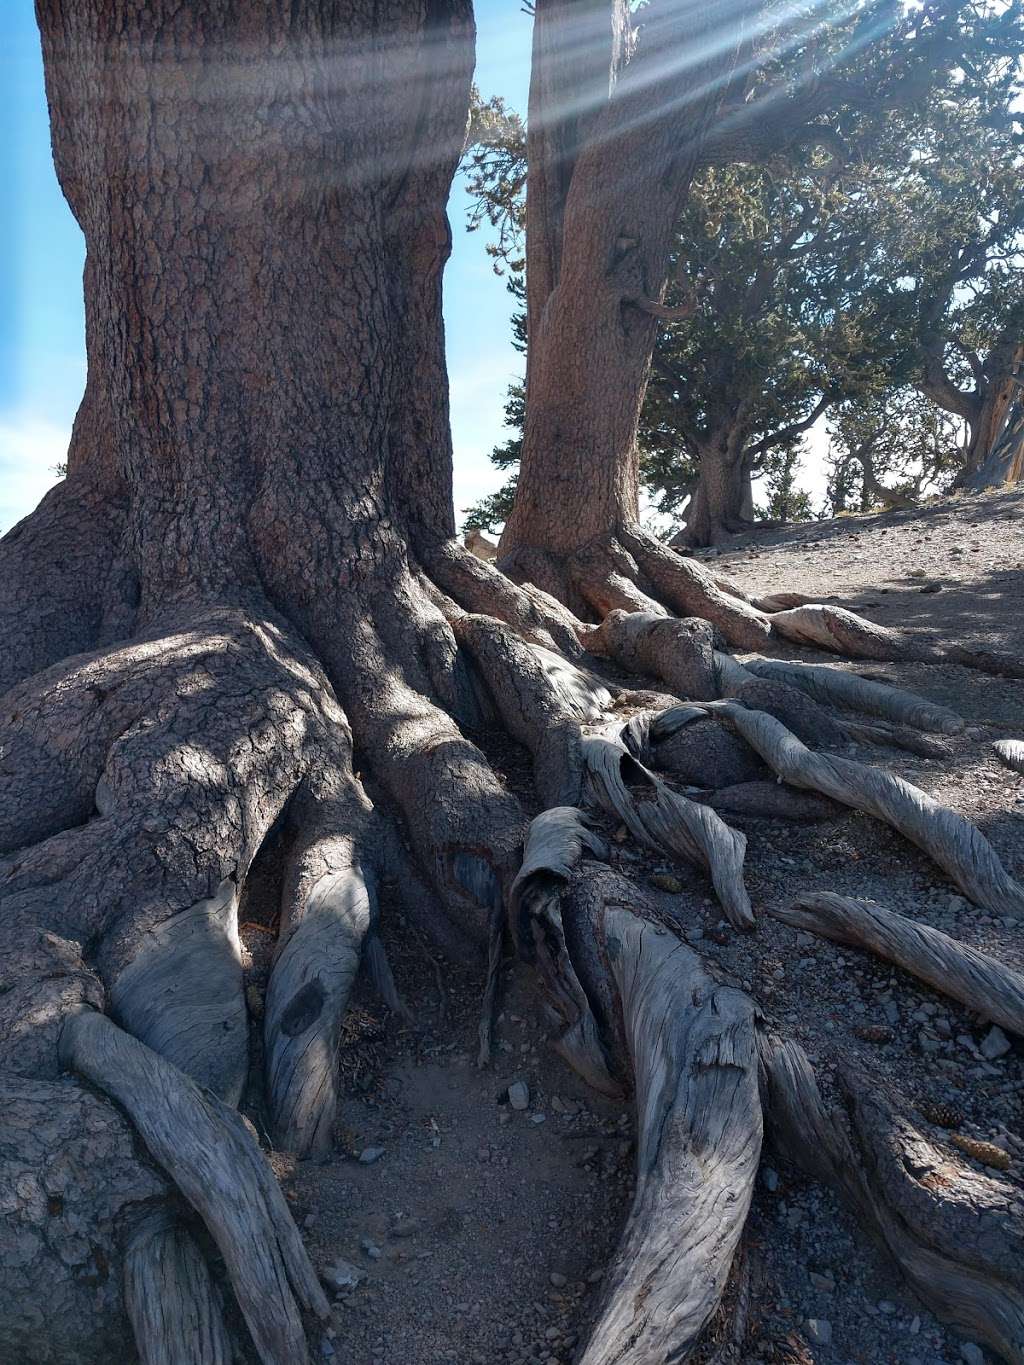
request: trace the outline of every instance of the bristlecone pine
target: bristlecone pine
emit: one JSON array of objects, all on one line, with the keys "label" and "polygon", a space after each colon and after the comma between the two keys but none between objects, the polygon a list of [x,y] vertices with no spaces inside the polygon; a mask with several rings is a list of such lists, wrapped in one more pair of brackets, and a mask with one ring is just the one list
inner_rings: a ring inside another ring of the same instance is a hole
[{"label": "bristlecone pine", "polygon": [[[637,532],[624,547],[599,546],[584,621],[532,585],[518,585],[455,543],[440,288],[450,238],[444,207],[463,134],[473,52],[469,0],[365,6],[331,0],[38,0],[57,175],[85,236],[88,381],[62,483],[0,543],[0,817],[3,977],[0,999],[0,1360],[23,1363],[125,1360],[131,1333],[146,1365],[226,1365],[240,1352],[269,1365],[300,1365],[317,1349],[329,1308],[269,1164],[237,1106],[248,1076],[250,1027],[238,943],[239,894],[272,828],[284,852],[280,936],[262,1022],[265,1109],[276,1146],[304,1155],[331,1143],[340,1029],[353,976],[368,957],[386,990],[377,886],[397,872],[409,914],[448,952],[480,962],[485,1059],[503,937],[537,972],[564,1059],[599,1089],[632,1099],[637,1123],[637,1192],[582,1359],[589,1365],[684,1361],[717,1311],[741,1239],[765,1132],[795,1161],[841,1190],[930,1306],[1012,1361],[1024,1360],[1024,1267],[1019,1196],[916,1131],[874,1081],[843,1076],[844,1111],[826,1109],[801,1050],[770,1033],[756,1006],[656,920],[641,887],[609,871],[590,810],[623,825],[631,838],[702,867],[735,928],[756,924],[743,873],[745,841],[718,811],[826,818],[849,806],[886,820],[932,856],[966,896],[1004,916],[1024,911],[1024,896],[977,830],[902,780],[829,751],[852,740],[912,745],[963,725],[949,710],[838,670],[733,658],[717,640],[761,648],[778,635],[880,658],[901,642],[845,613],[755,604]],[[945,942],[923,941],[885,920],[886,950],[933,982],[945,970],[955,994],[998,979],[1004,1010],[1015,1009],[1016,983]],[[501,725],[531,752],[542,813],[531,823],[467,735]],[[835,907],[824,934],[867,934],[867,917]],[[631,554],[665,605],[622,587]],[[636,673],[646,708],[610,677],[607,656]],[[704,790],[688,801],[672,779]]]}]

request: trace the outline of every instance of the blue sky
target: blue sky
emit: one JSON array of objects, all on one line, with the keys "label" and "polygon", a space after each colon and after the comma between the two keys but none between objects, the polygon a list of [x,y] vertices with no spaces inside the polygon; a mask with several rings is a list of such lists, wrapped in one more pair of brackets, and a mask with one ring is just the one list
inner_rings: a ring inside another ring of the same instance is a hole
[{"label": "blue sky", "polygon": [[[6,134],[0,141],[0,534],[31,510],[55,479],[52,467],[63,458],[85,379],[82,279],[83,240],[58,187],[52,165],[38,36],[29,0],[8,0],[0,6],[0,84]],[[455,244],[445,279],[447,337],[455,460],[456,511],[499,486],[502,476],[488,463],[487,453],[503,433],[503,406],[507,384],[521,373],[523,359],[511,346],[509,324],[513,301],[485,253],[483,233],[467,234],[464,227],[467,196],[457,181],[450,206]],[[484,95],[501,94],[519,111],[525,111],[529,74],[531,22],[516,0],[477,0],[477,82]]]}]

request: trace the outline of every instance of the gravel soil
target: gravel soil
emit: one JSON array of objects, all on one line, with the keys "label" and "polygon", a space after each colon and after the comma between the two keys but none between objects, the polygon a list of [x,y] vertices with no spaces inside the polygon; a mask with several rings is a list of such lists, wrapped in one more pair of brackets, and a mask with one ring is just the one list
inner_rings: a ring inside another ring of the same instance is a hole
[{"label": "gravel soil", "polygon": [[[415,1026],[405,1026],[360,986],[347,1020],[343,1048],[344,1093],[333,1152],[324,1160],[296,1163],[273,1157],[314,1260],[323,1271],[343,1259],[355,1283],[334,1287],[335,1331],[322,1356],[351,1365],[569,1365],[597,1306],[602,1272],[631,1196],[631,1116],[587,1090],[547,1047],[540,1006],[525,973],[508,965],[494,1066],[482,1072],[475,1065],[480,980],[437,959],[403,921],[399,906],[386,906],[386,940],[401,992],[415,1015]],[[652,857],[628,841],[614,846],[614,858],[682,923],[689,942],[747,989],[817,1063],[824,1085],[839,1061],[858,1061],[908,1099],[923,1130],[958,1163],[970,1160],[949,1143],[951,1131],[994,1142],[1011,1157],[1007,1180],[1021,1180],[1024,1059],[1020,1045],[992,1062],[979,1051],[988,1023],[876,960],[780,925],[764,912],[816,888],[876,899],[1024,968],[1020,928],[971,906],[925,857],[871,818],[853,813],[816,826],[746,820],[748,883],[760,924],[752,936],[727,931],[699,873]],[[1022,494],[937,502],[919,511],[805,524],[713,555],[714,563],[751,592],[799,591],[931,639],[1024,653]],[[987,1359],[922,1308],[832,1195],[799,1176],[766,1150],[747,1238],[756,1289],[741,1360],[836,1365],[943,1365]],[[940,759],[858,748],[852,756],[890,767],[978,823],[1017,879],[1024,879],[1024,781],[999,765],[990,744],[997,737],[1024,737],[1024,683],[980,675],[954,665],[857,665],[959,710],[971,724]],[[250,1003],[258,1012],[272,939],[255,895],[244,937],[250,953]],[[521,752],[499,739],[484,737],[490,755],[529,809],[528,767]],[[529,1091],[525,1109],[509,1104],[509,1085],[521,1080]],[[956,1117],[952,1131],[926,1121],[939,1105]],[[649,889],[658,873],[678,878],[678,893]],[[856,1032],[869,1024],[882,1042],[866,1042]]]}]

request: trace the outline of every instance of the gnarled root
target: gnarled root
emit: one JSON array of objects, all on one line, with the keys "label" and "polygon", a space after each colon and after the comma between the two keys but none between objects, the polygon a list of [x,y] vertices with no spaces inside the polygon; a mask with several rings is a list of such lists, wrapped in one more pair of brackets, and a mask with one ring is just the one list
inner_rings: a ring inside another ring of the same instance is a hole
[{"label": "gnarled root", "polygon": [[715,698],[720,695],[715,660],[713,627],[706,621],[698,618],[680,619],[650,612],[629,612],[614,610],[609,612],[599,626],[584,632],[582,639],[587,649],[594,653],[608,655],[630,670],[656,676],[681,698],[698,700]]},{"label": "gnarled root", "polygon": [[743,879],[743,864],[746,846],[745,836],[729,828],[711,808],[685,800],[629,754],[625,747],[597,737],[583,741],[583,759],[589,778],[588,789],[600,805],[619,816],[637,839],[649,846],[681,857],[707,870],[727,918],[737,928],[751,929],[755,920]]},{"label": "gnarled root", "polygon": [[1024,976],[989,956],[925,924],[919,923],[877,904],[829,893],[809,893],[802,895],[789,907],[773,910],[773,916],[798,929],[808,930],[835,942],[868,950],[928,983],[932,987],[1018,1035],[1024,1036]]},{"label": "gnarled root", "polygon": [[618,998],[635,1087],[637,1123],[637,1186],[633,1206],[604,1286],[605,1303],[582,1358],[583,1365],[685,1360],[719,1304],[749,1208],[761,1149],[762,1126],[756,1076],[755,1009],[748,996],[712,981],[695,955],[666,930],[621,907],[629,886],[610,879],[601,896],[604,911],[595,927]]},{"label": "gnarled root", "polygon": [[932,857],[971,901],[996,913],[1015,916],[1024,913],[1024,890],[1009,876],[991,845],[974,825],[955,812],[939,804],[918,788],[895,775],[838,756],[813,753],[771,716],[727,702],[710,703],[707,708],[736,730],[785,782],[820,793],[885,821]]},{"label": "gnarled root", "polygon": [[133,1229],[125,1254],[124,1277],[124,1298],[142,1365],[179,1365],[188,1360],[206,1365],[231,1365],[234,1354],[208,1267],[190,1234],[169,1210],[163,1209],[146,1213]]},{"label": "gnarled root", "polygon": [[1017,1189],[965,1167],[942,1152],[896,1111],[876,1081],[848,1070],[838,1076],[845,1113],[827,1110],[806,1056],[798,1046],[767,1038],[762,1044],[763,1100],[769,1138],[781,1153],[808,1174],[834,1187],[850,1205],[858,1222],[888,1250],[918,1296],[940,1319],[952,1323],[1014,1364],[1024,1360],[1024,1209]]},{"label": "gnarled root", "polygon": [[187,1076],[115,1025],[111,1020],[85,1006],[68,1016],[61,1035],[61,1060],[119,1103],[128,1114],[154,1159],[166,1170],[205,1223],[222,1254],[240,1306],[264,1365],[300,1365],[308,1359],[302,1313],[307,1310],[326,1320],[330,1311],[276,1180],[241,1118],[211,1093],[199,1089]]},{"label": "gnarled root", "polygon": [[1024,773],[1024,742],[1010,739],[994,741],[993,746],[997,756],[1004,765],[1019,773]]},{"label": "gnarled root", "polygon": [[756,658],[745,660],[743,666],[749,673],[798,688],[824,705],[835,705],[846,710],[876,716],[886,721],[923,731],[949,735],[962,733],[965,721],[955,712],[895,686],[877,682],[830,666]]},{"label": "gnarled root", "polygon": [[637,1117],[637,1186],[634,1202],[603,1290],[604,1305],[581,1359],[584,1365],[645,1365],[649,1362],[686,1359],[719,1304],[748,1210],[761,1146],[754,1007],[748,996],[712,981],[693,952],[651,918],[635,887],[603,869],[579,866],[584,849],[601,856],[602,849],[577,810],[547,811],[532,823],[513,899],[516,932],[522,951],[536,966],[547,998],[563,1028],[559,1039],[564,1056],[583,1076],[608,1090],[607,1076],[633,1086]]}]

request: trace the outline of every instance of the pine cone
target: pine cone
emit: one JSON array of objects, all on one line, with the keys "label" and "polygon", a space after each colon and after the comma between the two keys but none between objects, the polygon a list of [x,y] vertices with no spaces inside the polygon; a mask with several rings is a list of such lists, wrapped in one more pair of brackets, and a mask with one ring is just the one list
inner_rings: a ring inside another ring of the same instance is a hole
[{"label": "pine cone", "polygon": [[928,1103],[920,1106],[920,1111],[923,1117],[930,1123],[943,1128],[950,1129],[958,1127],[963,1121],[964,1116],[961,1110],[955,1105],[946,1103]]}]

